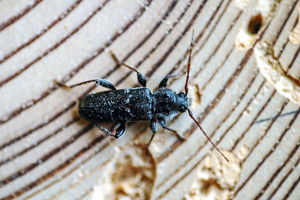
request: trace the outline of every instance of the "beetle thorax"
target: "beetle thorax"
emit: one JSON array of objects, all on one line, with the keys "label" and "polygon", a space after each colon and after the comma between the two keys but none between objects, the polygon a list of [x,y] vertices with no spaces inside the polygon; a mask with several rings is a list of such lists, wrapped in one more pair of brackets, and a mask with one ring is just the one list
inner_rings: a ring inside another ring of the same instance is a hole
[{"label": "beetle thorax", "polygon": [[185,112],[187,107],[188,107],[188,100],[185,94],[183,93],[176,94],[175,92],[169,89],[165,88],[160,88],[153,93],[154,99],[154,104],[153,106],[154,110],[154,114],[157,118],[161,118],[170,120],[171,119],[177,114],[180,112]]}]

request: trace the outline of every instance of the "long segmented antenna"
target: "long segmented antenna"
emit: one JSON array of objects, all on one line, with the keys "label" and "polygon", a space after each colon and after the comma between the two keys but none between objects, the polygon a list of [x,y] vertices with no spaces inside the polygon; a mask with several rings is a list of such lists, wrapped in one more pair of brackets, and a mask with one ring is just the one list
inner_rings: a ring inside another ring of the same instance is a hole
[{"label": "long segmented antenna", "polygon": [[191,56],[194,45],[193,44],[194,30],[192,30],[192,37],[189,51],[189,55],[187,69],[187,76],[185,86],[185,93],[187,96],[188,92],[188,86],[189,78],[190,70]]},{"label": "long segmented antenna", "polygon": [[190,109],[187,108],[188,111],[190,116],[201,130],[205,136],[214,147],[224,158],[224,160],[225,158],[228,162],[229,160],[221,151],[211,140],[206,133],[202,128],[195,118],[194,118],[192,113]]},{"label": "long segmented antenna", "polygon": [[[211,140],[210,138],[202,128],[198,122],[194,117],[192,111],[188,108],[187,108],[189,115],[197,125],[208,140],[213,146],[223,157],[226,161],[230,161],[229,160],[221,151]],[[193,30],[192,34],[192,38],[189,51],[189,55],[187,69],[187,74],[185,86],[185,93],[187,96],[188,92],[188,86],[190,70],[191,58],[192,51],[194,46],[193,44],[194,30]]]}]

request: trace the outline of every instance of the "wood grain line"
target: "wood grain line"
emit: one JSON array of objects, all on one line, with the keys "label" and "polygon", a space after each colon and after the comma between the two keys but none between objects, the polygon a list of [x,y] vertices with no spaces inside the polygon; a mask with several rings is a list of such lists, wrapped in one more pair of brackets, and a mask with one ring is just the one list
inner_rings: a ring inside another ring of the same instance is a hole
[{"label": "wood grain line", "polygon": [[38,146],[43,143],[47,140],[51,138],[56,135],[62,131],[67,128],[75,122],[79,120],[80,119],[79,117],[74,119],[73,119],[66,123],[65,125],[58,128],[54,131],[45,137],[31,145],[30,146],[23,149],[19,152],[16,153],[5,159],[0,161],[0,166],[9,162],[17,158],[32,149]]},{"label": "wood grain line", "polygon": [[60,22],[70,14],[82,1],[83,0],[78,0],[74,3],[62,13],[59,15],[60,17],[54,21],[40,32],[40,33],[34,36],[30,39],[26,43],[22,44],[18,47],[7,54],[0,60],[0,64],[4,63],[7,60],[13,56],[25,47],[29,46],[31,44],[39,38],[46,33],[53,27]]},{"label": "wood grain line", "polygon": [[92,12],[92,14],[90,15],[81,23],[74,29],[68,34],[50,48],[45,51],[40,55],[29,63],[24,66],[24,67],[13,74],[9,76],[3,80],[0,81],[0,87],[12,80],[21,74],[28,69],[33,65],[55,50],[59,47],[72,36],[75,34],[91,20],[97,13],[101,11],[110,0],[106,0],[105,2]]},{"label": "wood grain line", "polygon": [[[264,186],[263,186],[261,191],[266,191],[273,182],[274,180],[284,167],[287,167],[289,162],[290,162],[292,157],[294,156],[296,152],[299,148],[300,145],[296,145],[295,147],[284,162],[277,168],[275,172],[269,179]],[[260,198],[264,193],[261,192],[259,193],[255,196],[254,200],[260,199]],[[279,190],[278,189],[281,187],[275,187],[277,188],[273,191]],[[299,163],[299,158],[298,161],[296,165]],[[291,166],[291,172],[293,168]]]},{"label": "wood grain line", "polygon": [[[16,137],[9,141],[1,145],[0,146],[0,150],[2,150],[24,138],[27,136],[28,136],[35,131],[44,127],[55,120],[56,119],[64,113],[76,105],[76,102],[73,102],[64,109],[55,114],[52,118],[49,119],[49,121],[42,123],[33,128],[30,129],[21,134],[19,135],[21,136]],[[1,162],[2,162],[1,160],[0,164]],[[1,164],[0,165],[1,167]]]},{"label": "wood grain line", "polygon": [[272,193],[269,195],[267,199],[269,200],[273,198],[273,197],[277,192],[280,187],[281,187],[284,182],[290,175],[294,170],[295,169],[296,169],[300,161],[300,159],[298,159],[296,164],[292,167],[291,168],[286,175],[282,178],[280,182],[277,186],[276,189],[274,189]]},{"label": "wood grain line", "polygon": [[4,30],[6,28],[11,25],[24,16],[33,9],[40,3],[43,1],[41,0],[35,0],[35,3],[32,5],[28,6],[25,8],[20,12],[16,15],[12,17],[5,22],[4,21],[1,25],[0,23],[0,32]]},{"label": "wood grain line", "polygon": [[86,134],[86,132],[92,128],[92,125],[88,125],[90,126],[85,127],[78,132],[62,144],[59,146],[55,148],[48,153],[41,157],[38,161],[27,166],[1,180],[0,181],[0,188],[4,186],[31,171],[42,163],[46,162],[49,159],[53,156],[61,151],[73,143],[79,138],[85,134]]},{"label": "wood grain line", "polygon": [[298,178],[293,184],[290,188],[289,190],[283,199],[284,200],[288,199],[290,195],[291,195],[295,188],[299,183],[300,179],[300,175]]},{"label": "wood grain line", "polygon": [[[62,170],[68,166],[72,163],[83,154],[94,146],[102,141],[105,137],[102,135],[100,135],[97,139],[93,141],[89,144],[83,149],[77,153],[71,158],[56,168],[48,172],[47,173],[36,180],[26,185],[19,190],[8,196],[3,198],[4,199],[12,199],[21,195],[27,191],[37,186],[43,182],[47,180],[58,173]],[[89,126],[89,128],[92,128],[92,126]],[[102,147],[105,148],[106,146]]]}]

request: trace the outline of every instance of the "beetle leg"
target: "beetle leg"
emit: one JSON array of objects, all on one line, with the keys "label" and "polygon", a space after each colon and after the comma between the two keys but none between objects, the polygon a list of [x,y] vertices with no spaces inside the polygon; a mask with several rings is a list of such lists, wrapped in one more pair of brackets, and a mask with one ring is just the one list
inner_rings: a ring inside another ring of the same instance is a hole
[{"label": "beetle leg", "polygon": [[116,123],[115,123],[111,126],[109,130],[112,132],[121,124],[118,122]]},{"label": "beetle leg", "polygon": [[95,126],[106,134],[112,137],[116,136],[109,130],[103,127],[99,124],[95,124]]},{"label": "beetle leg", "polygon": [[164,119],[158,119],[159,124],[165,129],[176,135],[180,140],[185,140],[185,138],[175,130],[166,126],[166,123]]},{"label": "beetle leg", "polygon": [[114,136],[116,138],[118,138],[125,132],[126,128],[125,122],[120,123],[120,126],[118,127]]},{"label": "beetle leg", "polygon": [[161,82],[160,81],[159,88],[163,88],[167,86],[168,79],[171,78],[180,78],[178,77],[182,76],[182,74],[178,75],[169,75],[165,76]]},{"label": "beetle leg", "polygon": [[122,65],[136,72],[137,73],[137,77],[139,84],[140,84],[144,87],[146,87],[146,79],[144,75],[136,69],[124,63],[121,63],[116,56],[112,51],[109,51],[110,54],[114,60],[118,65]]},{"label": "beetle leg", "polygon": [[153,133],[149,141],[147,146],[151,146],[150,145],[154,137],[157,130],[157,128],[156,121],[153,117],[150,122],[150,127]]},{"label": "beetle leg", "polygon": [[66,88],[69,89],[82,85],[87,84],[93,82],[97,83],[95,84],[101,86],[105,88],[111,89],[112,90],[116,90],[115,86],[111,83],[108,81],[104,79],[98,78],[99,79],[95,79],[82,82],[69,86],[66,85],[61,83],[57,82],[58,85]]}]

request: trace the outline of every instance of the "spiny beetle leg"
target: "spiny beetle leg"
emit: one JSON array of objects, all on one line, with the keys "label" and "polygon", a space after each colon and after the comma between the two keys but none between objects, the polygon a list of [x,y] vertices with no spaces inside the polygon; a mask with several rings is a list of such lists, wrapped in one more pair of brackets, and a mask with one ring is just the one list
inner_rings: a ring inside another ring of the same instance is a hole
[{"label": "spiny beetle leg", "polygon": [[70,86],[64,84],[56,81],[56,82],[58,85],[63,87],[69,89],[82,85],[89,84],[87,83],[95,82],[97,86],[98,85],[101,86],[105,88],[111,89],[112,90],[116,90],[115,86],[111,83],[108,81],[104,79],[99,78],[97,79],[89,80],[81,82],[80,83],[74,84]]},{"label": "spiny beetle leg", "polygon": [[113,136],[116,138],[118,138],[125,132],[126,128],[125,122],[122,122],[118,128],[117,127],[116,134]]},{"label": "spiny beetle leg", "polygon": [[109,52],[113,59],[116,63],[116,64],[125,66],[126,67],[136,72],[137,73],[137,77],[139,84],[140,84],[144,87],[146,87],[146,79],[144,75],[136,69],[124,63],[121,63],[116,56],[112,51],[109,51]]},{"label": "spiny beetle leg", "polygon": [[112,137],[115,137],[115,135],[109,130],[103,127],[99,124],[95,124],[95,126],[106,134]]},{"label": "spiny beetle leg", "polygon": [[158,119],[159,124],[165,129],[176,135],[180,140],[185,140],[185,138],[175,130],[166,126],[166,123],[164,119]]},{"label": "spiny beetle leg", "polygon": [[109,89],[116,90],[115,86],[111,83],[108,81],[104,79],[99,79],[101,78],[93,80],[97,83],[96,84]]},{"label": "spiny beetle leg", "polygon": [[154,137],[157,130],[157,128],[156,121],[153,117],[150,122],[150,127],[153,133],[149,141],[147,146],[151,146],[150,145]]},{"label": "spiny beetle leg", "polygon": [[171,78],[180,78],[178,77],[182,76],[182,74],[178,75],[168,75],[163,78],[159,85],[159,88],[165,88],[167,85],[168,79]]},{"label": "spiny beetle leg", "polygon": [[120,123],[118,122],[116,123],[115,123],[111,126],[109,130],[112,132],[118,127],[120,126]]}]

